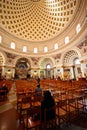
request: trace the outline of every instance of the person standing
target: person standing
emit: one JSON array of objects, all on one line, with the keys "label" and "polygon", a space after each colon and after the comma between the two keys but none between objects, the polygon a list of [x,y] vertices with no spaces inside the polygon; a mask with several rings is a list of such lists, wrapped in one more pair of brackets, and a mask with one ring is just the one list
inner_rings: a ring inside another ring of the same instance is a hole
[{"label": "person standing", "polygon": [[[55,107],[55,102],[53,97],[50,92],[51,91],[44,91],[42,103],[41,101],[41,110],[42,120],[43,123],[44,119],[44,115],[45,109],[49,109],[53,107]],[[49,113],[46,113],[46,120],[49,120],[54,118],[56,114],[54,113],[56,113],[54,109],[51,110],[47,112]]]}]

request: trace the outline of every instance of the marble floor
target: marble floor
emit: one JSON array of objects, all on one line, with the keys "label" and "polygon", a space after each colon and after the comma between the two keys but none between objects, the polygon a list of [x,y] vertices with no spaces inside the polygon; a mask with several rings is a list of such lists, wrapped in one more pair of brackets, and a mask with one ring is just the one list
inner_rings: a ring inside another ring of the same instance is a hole
[{"label": "marble floor", "polygon": [[[23,130],[23,124],[19,125],[19,116],[15,108],[12,107],[12,108],[7,109],[9,110],[5,109],[7,110],[1,113],[0,114],[0,130]],[[65,125],[61,126],[60,130],[87,130],[87,118],[85,119],[82,120],[82,119],[77,120],[70,125],[71,126],[67,126]],[[47,129],[50,130],[52,129]]]}]

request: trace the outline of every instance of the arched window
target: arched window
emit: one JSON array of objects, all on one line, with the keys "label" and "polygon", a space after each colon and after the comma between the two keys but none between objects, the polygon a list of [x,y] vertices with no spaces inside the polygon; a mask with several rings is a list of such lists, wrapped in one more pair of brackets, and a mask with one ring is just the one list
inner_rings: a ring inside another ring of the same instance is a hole
[{"label": "arched window", "polygon": [[58,46],[57,42],[54,46],[55,51],[57,48],[58,50]]},{"label": "arched window", "polygon": [[34,48],[34,53],[37,53],[37,48]]},{"label": "arched window", "polygon": [[78,58],[75,58],[74,61],[74,65],[79,64],[80,64],[80,62]]},{"label": "arched window", "polygon": [[27,52],[27,47],[25,46],[23,46],[23,52]]},{"label": "arched window", "polygon": [[45,45],[44,50],[44,52],[48,52],[48,49]]},{"label": "arched window", "polygon": [[67,37],[69,36],[65,37],[65,44],[69,43],[69,37]]},{"label": "arched window", "polygon": [[13,42],[11,42],[11,48],[14,49],[15,49],[15,43]]},{"label": "arched window", "polygon": [[47,64],[46,68],[48,71],[51,67],[50,64]]},{"label": "arched window", "polygon": [[0,36],[0,43],[2,43],[2,36]]},{"label": "arched window", "polygon": [[76,28],[76,33],[78,34],[80,32],[81,28],[80,24],[78,24]]}]

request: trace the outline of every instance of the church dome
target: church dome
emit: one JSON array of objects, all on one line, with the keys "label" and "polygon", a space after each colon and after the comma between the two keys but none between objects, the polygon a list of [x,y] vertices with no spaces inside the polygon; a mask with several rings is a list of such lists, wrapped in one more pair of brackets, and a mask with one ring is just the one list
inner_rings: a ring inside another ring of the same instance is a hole
[{"label": "church dome", "polygon": [[20,38],[25,39],[29,41],[44,41],[53,38],[61,33],[69,24],[73,18],[75,14],[76,8],[78,4],[78,1],[76,0],[12,0],[14,1],[6,0],[1,0],[0,5],[1,5],[0,9],[1,19],[1,26],[10,33],[15,36]]}]

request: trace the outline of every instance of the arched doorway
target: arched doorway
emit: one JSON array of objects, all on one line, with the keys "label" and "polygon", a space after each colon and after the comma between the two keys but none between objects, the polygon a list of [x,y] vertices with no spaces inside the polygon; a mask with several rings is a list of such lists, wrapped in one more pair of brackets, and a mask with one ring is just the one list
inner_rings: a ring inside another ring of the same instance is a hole
[{"label": "arched doorway", "polygon": [[4,67],[3,66],[5,61],[4,56],[0,51],[0,79],[4,78],[5,75],[3,71],[4,71]]},{"label": "arched doorway", "polygon": [[76,63],[78,59],[79,61],[79,55],[77,51],[75,50],[71,50],[67,52],[66,52],[63,58],[63,76],[64,80],[65,80],[69,79],[67,80],[72,79],[76,79],[78,76],[76,66],[80,67],[78,63],[77,62],[77,66]]},{"label": "arched doorway", "polygon": [[52,58],[45,58],[41,60],[40,65],[40,78],[53,78],[54,76],[54,71],[53,66],[54,66]]},{"label": "arched doorway", "polygon": [[73,68],[75,79],[78,78],[82,77],[81,66],[80,62],[78,57],[77,57],[73,60],[73,64],[74,68]]},{"label": "arched doorway", "polygon": [[22,58],[18,59],[18,60],[16,64],[15,73],[15,78],[18,79],[16,78],[20,79],[23,79],[30,78],[30,63],[27,58]]},{"label": "arched doorway", "polygon": [[46,76],[47,78],[51,78],[51,66],[52,65],[48,64],[46,66]]}]

